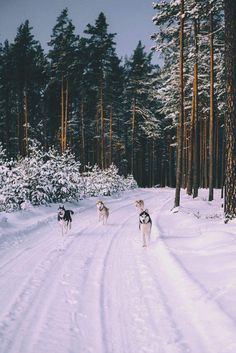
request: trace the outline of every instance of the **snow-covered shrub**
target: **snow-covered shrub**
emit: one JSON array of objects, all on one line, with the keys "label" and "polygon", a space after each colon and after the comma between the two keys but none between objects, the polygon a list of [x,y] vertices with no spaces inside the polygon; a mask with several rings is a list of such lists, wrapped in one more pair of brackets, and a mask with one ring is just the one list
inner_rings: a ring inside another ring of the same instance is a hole
[{"label": "snow-covered shrub", "polygon": [[83,186],[82,181],[80,177],[80,162],[76,161],[74,155],[70,151],[66,151],[63,155],[60,155],[55,149],[51,149],[48,154],[49,158],[44,167],[45,173],[49,174],[48,175],[48,179],[50,186],[50,202],[64,202],[69,201],[76,200],[80,199],[83,192]]},{"label": "snow-covered shrub", "polygon": [[[85,191],[85,195],[90,196],[109,196],[122,191],[128,190],[128,189],[137,187],[137,183],[134,180],[130,175],[128,180],[123,177],[119,175],[117,167],[113,164],[108,168],[102,171],[96,164],[94,167],[88,166],[87,167],[88,170],[83,174],[84,178]],[[132,183],[131,181],[132,178]]]},{"label": "snow-covered shrub", "polygon": [[43,151],[39,146],[37,142],[31,142],[29,150],[29,156],[15,161],[7,161],[3,150],[0,145],[0,185],[1,189],[0,206],[0,211],[12,211],[22,209],[22,205],[27,204],[35,205],[46,204],[57,202],[63,203],[67,201],[78,200],[82,198],[93,196],[108,196],[130,189],[138,186],[131,175],[126,179],[118,174],[118,168],[113,164],[105,170],[101,170],[98,165],[92,166],[87,165],[87,171],[82,174],[80,172],[81,163],[76,161],[75,157],[68,149],[62,156],[56,149],[52,148],[47,152]]},{"label": "snow-covered shrub", "polygon": [[138,187],[138,185],[136,181],[133,176],[134,175],[129,174],[124,180],[125,189],[127,190],[134,189]]}]

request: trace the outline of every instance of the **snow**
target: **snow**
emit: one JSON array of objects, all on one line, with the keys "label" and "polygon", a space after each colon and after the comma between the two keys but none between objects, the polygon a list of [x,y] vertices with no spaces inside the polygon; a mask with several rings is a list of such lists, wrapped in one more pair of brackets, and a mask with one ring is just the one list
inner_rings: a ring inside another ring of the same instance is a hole
[{"label": "snow", "polygon": [[[215,192],[216,201],[207,202],[207,190],[200,190],[199,197],[194,200],[183,192],[181,196],[181,206],[173,212],[174,189],[165,188],[152,189],[137,189],[123,193],[121,196],[101,197],[111,211],[107,226],[98,223],[95,205],[97,198],[90,198],[74,203],[66,203],[66,207],[74,210],[72,230],[62,237],[56,218],[57,205],[31,207],[12,213],[0,212],[0,353],[213,353],[232,353],[236,351],[236,253],[235,220],[225,225],[219,190]],[[143,248],[138,226],[138,215],[133,202],[138,199],[143,199],[151,214],[153,222],[151,242],[147,248]]]}]

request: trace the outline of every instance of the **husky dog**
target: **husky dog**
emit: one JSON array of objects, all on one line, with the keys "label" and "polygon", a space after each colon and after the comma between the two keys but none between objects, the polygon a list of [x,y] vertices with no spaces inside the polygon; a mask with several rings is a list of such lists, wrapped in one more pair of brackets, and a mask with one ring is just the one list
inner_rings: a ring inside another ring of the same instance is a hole
[{"label": "husky dog", "polygon": [[98,220],[101,221],[102,219],[103,225],[106,224],[109,216],[109,209],[105,206],[103,202],[99,200],[99,201],[96,202],[97,211],[98,215]]},{"label": "husky dog", "polygon": [[150,242],[151,229],[152,225],[152,221],[147,209],[143,211],[139,214],[139,228],[141,231],[143,238],[143,247],[146,247],[147,245],[147,241]]},{"label": "husky dog", "polygon": [[71,226],[72,220],[71,215],[72,215],[75,213],[71,210],[67,210],[63,207],[65,206],[59,206],[58,211],[58,221],[62,226],[62,232],[64,227],[65,231],[66,229],[66,233],[70,228],[71,230]]},{"label": "husky dog", "polygon": [[135,206],[139,212],[144,210],[144,201],[142,200],[136,200],[135,202]]}]

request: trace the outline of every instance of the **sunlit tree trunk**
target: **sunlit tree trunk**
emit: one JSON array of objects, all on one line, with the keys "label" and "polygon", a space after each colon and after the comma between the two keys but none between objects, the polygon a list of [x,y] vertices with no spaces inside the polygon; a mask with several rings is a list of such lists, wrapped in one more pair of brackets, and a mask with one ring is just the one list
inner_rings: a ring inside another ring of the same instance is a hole
[{"label": "sunlit tree trunk", "polygon": [[236,20],[235,22],[236,14],[236,4],[235,0],[225,0],[225,55],[226,77],[226,103],[225,126],[226,156],[225,177],[225,215],[226,221],[236,217]]},{"label": "sunlit tree trunk", "polygon": [[180,101],[180,107],[178,123],[177,132],[177,159],[176,178],[175,204],[174,202],[175,207],[178,207],[180,204],[180,192],[182,180],[182,161],[183,139],[183,133],[184,111],[184,89],[183,66],[183,60],[184,38],[184,0],[181,0],[180,23],[179,46],[180,44]]},{"label": "sunlit tree trunk", "polygon": [[196,19],[194,21],[194,25],[195,47],[195,55],[194,74],[194,78],[195,90],[194,88],[195,96],[195,106],[194,113],[195,111],[194,122],[194,136],[193,157],[193,198],[197,197],[198,195],[199,181],[199,126],[198,105],[198,23]]},{"label": "sunlit tree trunk", "polygon": [[214,177],[214,136],[215,124],[214,113],[215,115],[214,108],[214,57],[213,38],[214,40],[213,33],[213,15],[211,10],[210,17],[210,110],[209,131],[209,196],[208,200],[211,201],[213,200]]}]

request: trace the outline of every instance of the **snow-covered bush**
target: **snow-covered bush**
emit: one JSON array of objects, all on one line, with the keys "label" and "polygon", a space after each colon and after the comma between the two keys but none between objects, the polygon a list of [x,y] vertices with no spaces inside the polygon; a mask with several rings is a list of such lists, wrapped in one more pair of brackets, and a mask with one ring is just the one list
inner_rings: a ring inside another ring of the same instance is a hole
[{"label": "snow-covered bush", "polygon": [[137,183],[133,176],[133,175],[130,174],[126,177],[128,178],[124,178],[125,190],[127,190],[134,189],[138,187]]},{"label": "snow-covered bush", "polygon": [[137,187],[137,184],[131,175],[126,180],[123,176],[119,176],[118,169],[113,163],[108,169],[102,170],[96,165],[94,167],[88,166],[87,167],[88,170],[84,173],[83,172],[84,180],[85,196],[108,196],[130,189]]},{"label": "snow-covered bush", "polygon": [[41,149],[36,142],[33,142],[29,149],[29,156],[15,161],[7,161],[3,150],[0,145],[0,185],[1,189],[0,206],[0,211],[12,211],[22,209],[21,205],[30,203],[32,205],[48,204],[54,202],[58,202],[63,203],[67,201],[78,200],[82,198],[93,196],[108,196],[130,189],[137,187],[137,184],[131,175],[126,178],[119,175],[117,167],[113,164],[108,168],[102,171],[97,165],[93,166],[87,166],[87,171],[81,174],[80,169],[81,165],[79,161],[76,161],[75,157],[68,149],[62,156],[57,150],[53,148],[46,152]]}]

